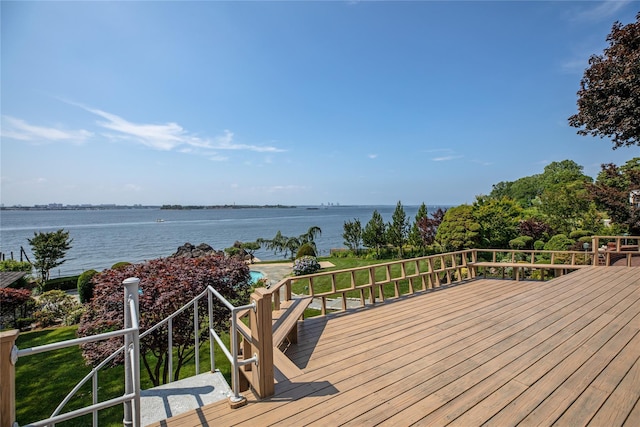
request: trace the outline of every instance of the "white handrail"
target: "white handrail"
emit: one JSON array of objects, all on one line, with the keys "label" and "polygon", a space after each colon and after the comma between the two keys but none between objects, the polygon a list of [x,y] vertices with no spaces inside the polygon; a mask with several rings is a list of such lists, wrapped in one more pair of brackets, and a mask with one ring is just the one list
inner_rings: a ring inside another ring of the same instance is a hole
[{"label": "white handrail", "polygon": [[[129,374],[130,380],[127,388],[133,392],[127,392],[122,396],[97,403],[97,372],[127,346],[123,346],[113,353],[94,368],[68,393],[49,418],[28,424],[30,426],[44,426],[71,419],[91,413],[93,414],[93,425],[97,427],[97,411],[122,403],[126,406],[133,404],[133,419],[128,422],[136,427],[140,426],[140,383],[138,363],[131,363],[132,368]],[[139,329],[137,291],[139,279],[131,278],[124,281],[125,289],[125,318],[129,320],[129,325],[125,324],[124,328],[118,331],[108,332],[92,336],[78,338],[24,349],[15,351],[17,358],[43,353],[49,351],[57,350],[87,343],[100,341],[121,336],[132,343],[128,348],[130,359],[139,360]],[[92,405],[62,414],[59,413],[80,388],[87,382],[89,378],[93,378],[92,393]]]},{"label": "white handrail", "polygon": [[[98,411],[122,403],[125,407],[124,425],[140,426],[140,355],[139,344],[141,339],[166,324],[169,329],[169,371],[172,376],[172,324],[175,317],[192,307],[194,311],[194,331],[196,350],[196,373],[199,373],[198,345],[199,341],[198,301],[207,294],[209,305],[208,309],[210,321],[209,335],[214,338],[211,342],[211,366],[213,371],[215,365],[214,342],[219,344],[223,353],[232,364],[233,386],[233,396],[229,398],[234,402],[244,399],[239,393],[239,367],[258,362],[257,355],[239,361],[237,340],[239,332],[247,341],[252,342],[252,337],[238,326],[238,313],[249,309],[256,310],[256,303],[235,307],[216,290],[210,286],[188,303],[146,331],[140,333],[137,290],[139,279],[129,278],[122,283],[129,289],[135,284],[135,290],[125,290],[125,324],[123,329],[116,331],[18,350],[15,355],[22,357],[122,336],[125,340],[125,344],[115,351],[96,366],[75,386],[56,408],[48,419],[38,421],[28,425],[39,426],[50,425],[91,413],[93,414],[93,425],[98,426]],[[98,372],[125,349],[125,391],[122,396],[98,402],[97,392],[98,388]],[[228,349],[213,327],[213,295],[231,311],[231,338],[230,349]],[[76,410],[60,414],[62,410],[75,394],[87,383],[92,378],[92,405]]]},{"label": "white handrail", "polygon": [[[237,325],[237,316],[238,312],[250,309],[255,311],[256,307],[255,301],[246,305],[235,307],[229,302],[217,291],[209,285],[207,289],[209,293],[209,312],[210,320],[209,335],[217,342],[224,354],[231,363],[232,373],[232,386],[233,396],[229,398],[233,402],[238,402],[244,400],[239,391],[239,367],[252,363],[258,363],[257,355],[240,361],[238,357],[238,350],[237,339],[239,331],[246,339],[246,335]],[[231,311],[231,331],[230,342],[231,352],[227,349],[221,339],[212,326],[211,320],[212,316],[212,299],[211,295],[215,296],[221,302]],[[214,350],[212,340],[211,355],[213,365],[213,354]]]}]

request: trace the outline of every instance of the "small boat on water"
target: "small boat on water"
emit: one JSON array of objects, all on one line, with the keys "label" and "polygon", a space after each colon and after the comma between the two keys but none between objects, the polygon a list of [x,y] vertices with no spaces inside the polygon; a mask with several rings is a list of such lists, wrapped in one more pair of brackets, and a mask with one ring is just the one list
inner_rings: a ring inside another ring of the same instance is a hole
[{"label": "small boat on water", "polygon": [[156,222],[160,223],[166,221],[163,219],[156,219]]}]

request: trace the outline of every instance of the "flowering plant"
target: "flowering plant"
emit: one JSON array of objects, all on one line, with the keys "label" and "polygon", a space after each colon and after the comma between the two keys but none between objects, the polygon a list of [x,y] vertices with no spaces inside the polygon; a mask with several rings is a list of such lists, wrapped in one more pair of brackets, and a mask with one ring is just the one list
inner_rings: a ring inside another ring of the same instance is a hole
[{"label": "flowering plant", "polygon": [[320,265],[314,256],[303,256],[294,260],[293,271],[294,275],[297,276],[316,273],[320,269]]}]

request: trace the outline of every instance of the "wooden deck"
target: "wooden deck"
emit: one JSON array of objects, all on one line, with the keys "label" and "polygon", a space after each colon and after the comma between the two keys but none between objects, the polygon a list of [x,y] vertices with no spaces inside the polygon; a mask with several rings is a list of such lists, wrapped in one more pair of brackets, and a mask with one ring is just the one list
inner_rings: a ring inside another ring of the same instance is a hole
[{"label": "wooden deck", "polygon": [[631,267],[590,267],[547,282],[491,280],[477,280],[453,287],[404,298],[349,312],[305,320],[299,327],[299,342],[285,352],[304,373],[296,377],[282,380],[276,386],[276,395],[258,402],[251,393],[245,393],[249,400],[247,406],[232,411],[225,400],[160,422],[155,426],[180,426],[271,425],[294,426],[443,425],[472,426],[481,425],[640,426],[640,269]]}]

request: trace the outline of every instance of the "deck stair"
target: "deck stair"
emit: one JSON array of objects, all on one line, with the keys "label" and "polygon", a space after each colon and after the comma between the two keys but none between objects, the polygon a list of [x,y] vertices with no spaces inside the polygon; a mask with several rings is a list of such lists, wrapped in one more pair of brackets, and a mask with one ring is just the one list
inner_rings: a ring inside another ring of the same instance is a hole
[{"label": "deck stair", "polygon": [[141,420],[142,426],[146,426],[217,401],[226,400],[231,393],[231,389],[222,374],[217,370],[213,372],[208,372],[152,388],[141,392]]}]

